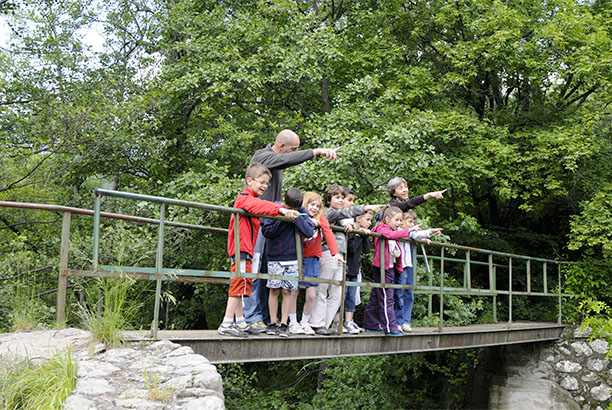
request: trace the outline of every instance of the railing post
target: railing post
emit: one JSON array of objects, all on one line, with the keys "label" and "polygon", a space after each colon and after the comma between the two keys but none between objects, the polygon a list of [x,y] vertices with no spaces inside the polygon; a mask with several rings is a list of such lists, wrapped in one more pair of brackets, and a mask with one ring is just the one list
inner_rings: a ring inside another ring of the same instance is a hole
[{"label": "railing post", "polygon": [[[341,294],[341,299],[340,312],[338,328],[339,335],[343,334],[344,317],[345,311],[346,287],[346,262],[342,265]],[[348,247],[348,233],[345,232],[345,243]],[[346,253],[345,256],[346,258]]]},{"label": "railing post", "polygon": [[493,255],[491,252],[488,256],[489,276],[490,288],[490,292],[493,293],[492,302],[493,320],[495,324],[497,321],[497,307],[496,309],[497,296],[495,276],[495,269],[493,265]]},{"label": "railing post", "polygon": [[544,262],[543,265],[543,290],[544,294],[546,294],[548,293],[547,274],[547,262]]},{"label": "railing post", "polygon": [[385,238],[381,237],[380,245],[381,249],[381,257],[380,262],[381,260],[380,272],[381,276],[380,281],[381,284],[385,284],[386,263],[385,256]]},{"label": "railing post", "polygon": [[296,248],[298,267],[298,281],[303,281],[303,257],[302,238],[297,228],[295,226],[294,231],[296,244]]},{"label": "railing post", "polygon": [[468,291],[471,291],[471,268],[470,259],[471,261],[470,255],[471,255],[469,250],[467,250],[466,253],[466,264],[465,273],[466,275],[464,285]]},{"label": "railing post", "polygon": [[441,247],[441,256],[440,279],[440,285],[439,308],[439,322],[438,329],[441,334],[443,330],[443,315],[444,307],[443,302],[444,290],[444,259],[445,251],[444,253],[445,248]]},{"label": "railing post", "polygon": [[[428,317],[431,317],[433,314],[433,297],[432,293],[428,293]],[[431,271],[427,273],[429,274],[428,285],[430,288],[433,287],[433,274]]]},{"label": "railing post", "polygon": [[65,321],[67,284],[67,273],[70,242],[69,238],[70,236],[70,230],[71,212],[64,212],[63,217],[61,238],[59,272],[56,314],[56,323],[58,327],[63,325]]},{"label": "railing post", "polygon": [[512,257],[510,257],[509,260],[509,290],[508,294],[509,298],[509,318],[508,322],[510,326],[512,319],[512,293],[513,289],[512,282]]},{"label": "railing post", "polygon": [[[380,246],[381,248],[380,252],[381,252],[380,278],[380,284],[384,285],[385,281],[386,271],[385,248],[385,238],[381,236]],[[385,297],[385,288],[381,286],[380,290],[381,289],[383,297]],[[375,288],[372,288],[373,292]],[[391,254],[390,257],[391,259]]]},{"label": "railing post", "polygon": [[530,294],[531,292],[531,259],[528,259],[526,265],[527,283],[527,293]]},{"label": "railing post", "polygon": [[160,206],[160,212],[157,247],[156,264],[156,287],[154,311],[154,315],[152,335],[154,340],[157,340],[157,335],[158,327],[161,292],[162,277],[163,257],[164,228],[165,212],[166,206],[163,202]]},{"label": "railing post", "polygon": [[[414,249],[414,252],[411,251],[411,255],[413,270],[412,268],[413,274],[412,282],[413,284],[413,289],[416,289],[417,285],[418,278],[417,267],[417,255],[418,249],[416,246],[412,247],[410,241],[408,244],[411,250]],[[424,258],[426,258],[425,252],[424,254]],[[423,246],[421,243],[421,247]]]},{"label": "railing post", "polygon": [[234,215],[234,232],[235,250],[234,257],[235,271],[236,277],[242,277],[241,265],[240,244],[239,229],[240,215],[238,211]]},{"label": "railing post", "polygon": [[557,263],[558,269],[558,297],[559,303],[558,301],[559,306],[558,323],[559,325],[562,324],[562,296],[561,275],[561,265]]},{"label": "railing post", "polygon": [[99,251],[100,229],[100,216],[101,198],[95,190],[94,216],[94,223],[93,252],[92,261],[94,273],[98,269]]}]

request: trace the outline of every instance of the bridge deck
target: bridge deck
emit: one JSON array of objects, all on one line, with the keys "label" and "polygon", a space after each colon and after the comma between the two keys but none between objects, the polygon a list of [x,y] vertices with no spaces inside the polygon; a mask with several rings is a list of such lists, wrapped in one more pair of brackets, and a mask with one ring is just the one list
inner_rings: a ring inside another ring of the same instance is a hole
[{"label": "bridge deck", "polygon": [[[441,334],[437,328],[415,328],[413,332],[403,337],[387,337],[383,335],[369,333],[356,335],[328,336],[315,336],[293,335],[288,338],[267,335],[251,336],[247,339],[242,339],[219,335],[215,330],[162,330],[158,332],[158,339],[165,339],[194,348],[195,352],[204,356],[212,363],[218,364],[225,363],[308,359],[419,352],[481,347],[510,344],[538,342],[559,339],[564,326],[554,323],[532,322],[513,322],[509,323],[486,324],[444,328]],[[130,341],[151,340],[149,331],[129,331],[124,333],[125,338]]]}]

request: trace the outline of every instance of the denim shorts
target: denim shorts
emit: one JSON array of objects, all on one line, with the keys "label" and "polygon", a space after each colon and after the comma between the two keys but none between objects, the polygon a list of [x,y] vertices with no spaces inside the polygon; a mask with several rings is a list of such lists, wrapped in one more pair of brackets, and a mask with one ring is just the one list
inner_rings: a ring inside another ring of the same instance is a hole
[{"label": "denim shorts", "polygon": [[[303,272],[304,278],[319,278],[320,266],[318,257],[307,257],[303,259]],[[305,287],[316,287],[320,284],[315,282],[310,282],[300,281],[298,285]]]}]

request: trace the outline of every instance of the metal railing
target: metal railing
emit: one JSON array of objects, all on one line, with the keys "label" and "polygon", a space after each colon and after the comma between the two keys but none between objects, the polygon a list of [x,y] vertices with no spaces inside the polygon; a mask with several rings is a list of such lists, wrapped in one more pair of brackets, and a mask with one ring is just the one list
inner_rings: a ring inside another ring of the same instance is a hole
[{"label": "metal railing", "polygon": [[[221,284],[228,283],[231,277],[243,277],[263,279],[282,279],[282,276],[259,273],[240,272],[240,263],[236,267],[236,272],[223,271],[167,268],[163,266],[164,248],[164,236],[166,227],[175,227],[227,234],[227,229],[165,220],[168,206],[174,206],[222,213],[233,214],[235,219],[234,228],[235,248],[240,250],[239,217],[257,216],[235,208],[111,190],[96,189],[94,211],[60,206],[0,201],[0,206],[17,208],[34,209],[63,212],[63,218],[61,239],[57,304],[57,323],[65,322],[67,280],[68,276],[101,277],[118,277],[125,275],[141,280],[156,280],[156,285],[152,332],[152,337],[157,339],[162,281],[213,283]],[[427,256],[422,241],[407,240],[416,243],[421,242],[421,259],[429,271],[430,259],[439,261],[439,286],[434,286],[431,274],[426,285],[419,284],[417,273],[418,256],[413,252],[414,285],[385,284],[385,268],[384,254],[385,238],[381,238],[381,282],[347,281],[344,264],[342,280],[308,278],[309,282],[325,283],[341,287],[341,309],[339,330],[341,334],[344,315],[345,286],[357,286],[368,288],[414,289],[414,293],[428,294],[428,315],[433,314],[433,296],[437,294],[439,302],[439,316],[438,329],[442,333],[444,322],[444,295],[492,296],[493,310],[493,321],[497,323],[497,296],[508,295],[508,324],[512,322],[513,296],[558,297],[558,324],[562,323],[562,298],[572,296],[562,293],[561,266],[570,262],[519,255],[446,243],[432,242],[428,245],[440,248],[440,256]],[[155,267],[99,265],[101,218],[119,219],[134,222],[158,225]],[[92,270],[68,269],[71,213],[94,216]],[[103,196],[159,204],[159,215],[158,219],[102,212],[101,207]],[[450,287],[444,285],[445,269],[447,263],[463,264],[463,287]],[[513,289],[513,261],[526,261],[526,291]],[[489,287],[485,288],[472,287],[472,267],[487,266]],[[533,291],[531,262],[542,263],[542,291]],[[508,289],[497,289],[497,269],[508,267]],[[297,231],[295,235],[299,272],[298,280],[303,281],[301,237]],[[548,287],[550,265],[556,265],[557,292],[550,291]],[[446,254],[465,251],[465,258],[461,259]],[[486,262],[471,259],[473,255],[486,255]],[[494,257],[508,259],[507,264],[494,263]],[[264,216],[273,219],[288,220],[287,218]],[[331,227],[337,231],[345,231],[338,227]],[[369,236],[381,236],[372,232]]]}]

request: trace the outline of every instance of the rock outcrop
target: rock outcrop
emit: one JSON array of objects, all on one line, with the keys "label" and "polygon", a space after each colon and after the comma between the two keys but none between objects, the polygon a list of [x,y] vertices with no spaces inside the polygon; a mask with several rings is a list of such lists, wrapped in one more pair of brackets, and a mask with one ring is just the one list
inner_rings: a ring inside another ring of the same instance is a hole
[{"label": "rock outcrop", "polygon": [[608,342],[598,339],[589,341],[585,332],[567,330],[558,342],[505,346],[499,350],[499,358],[504,364],[503,368],[498,368],[491,380],[489,391],[489,409],[559,409],[584,410],[608,408],[612,401],[612,364],[606,357],[608,350]]},{"label": "rock outcrop", "polygon": [[90,333],[79,329],[68,328],[60,330],[39,330],[27,332],[0,334],[0,358],[8,360],[28,360],[35,361],[48,360],[59,351],[70,349],[77,368],[77,378],[76,387],[65,403],[64,410],[159,409],[172,410],[179,409],[192,410],[201,409],[220,410],[225,409],[222,380],[215,367],[204,357],[194,353],[192,349],[164,340],[151,343],[137,343],[107,350],[103,344],[93,345]]},{"label": "rock outcrop", "polygon": [[91,351],[82,350],[75,355],[78,368],[76,388],[65,404],[65,410],[126,409],[163,409],[167,410],[182,409],[189,410],[203,409],[220,410],[225,409],[222,380],[215,367],[204,357],[194,353],[190,347],[185,347],[163,340],[147,345],[139,344],[103,351],[103,345],[98,345]]}]

